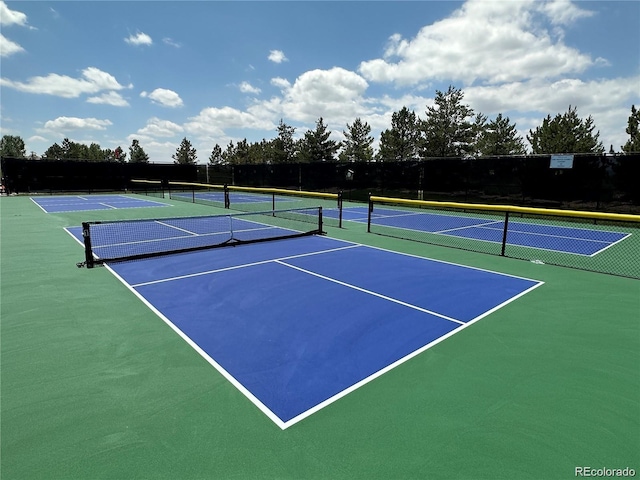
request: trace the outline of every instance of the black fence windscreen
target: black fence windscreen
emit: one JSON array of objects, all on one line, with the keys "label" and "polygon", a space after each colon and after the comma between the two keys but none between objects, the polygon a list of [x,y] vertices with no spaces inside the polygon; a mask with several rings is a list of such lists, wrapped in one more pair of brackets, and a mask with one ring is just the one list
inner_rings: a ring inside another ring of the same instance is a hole
[{"label": "black fence windscreen", "polygon": [[551,155],[534,155],[510,157],[446,158],[396,162],[350,163],[317,163],[213,165],[141,164],[103,162],[51,161],[2,158],[2,172],[5,186],[12,193],[53,193],[65,191],[82,191],[125,190],[132,179],[194,182],[254,187],[271,187],[296,190],[336,193],[343,191],[345,201],[367,201],[369,194],[414,199],[503,204],[586,210],[603,210],[624,213],[637,213],[640,209],[640,153],[624,155],[603,155],[575,154],[572,168],[551,168]]}]

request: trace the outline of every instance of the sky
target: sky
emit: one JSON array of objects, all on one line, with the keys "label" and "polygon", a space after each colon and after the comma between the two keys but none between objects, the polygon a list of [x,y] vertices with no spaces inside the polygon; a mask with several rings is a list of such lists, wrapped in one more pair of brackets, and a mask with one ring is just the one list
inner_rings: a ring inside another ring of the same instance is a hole
[{"label": "sky", "polygon": [[575,106],[581,119],[592,116],[605,148],[618,151],[629,137],[625,132],[632,105],[640,105],[640,1],[503,0],[425,1],[8,1],[0,1],[0,134],[23,137],[27,152],[42,155],[48,147],[66,138],[79,143],[98,143],[103,149],[121,146],[125,152],[136,138],[153,163],[170,163],[184,137],[197,149],[198,164],[206,164],[215,144],[225,148],[229,142],[273,140],[279,120],[294,127],[298,139],[322,117],[337,142],[357,117],[370,124],[376,150],[382,131],[390,127],[392,113],[406,106],[423,119],[436,94],[453,86],[464,91],[463,103],[492,120],[500,113],[515,123],[527,146],[526,133],[540,125],[547,115],[556,116]]}]

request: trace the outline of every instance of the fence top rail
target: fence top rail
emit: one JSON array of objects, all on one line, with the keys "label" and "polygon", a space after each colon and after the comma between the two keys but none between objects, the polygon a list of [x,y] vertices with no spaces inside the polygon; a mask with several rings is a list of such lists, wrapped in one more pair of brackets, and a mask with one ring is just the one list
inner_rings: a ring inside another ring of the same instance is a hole
[{"label": "fence top rail", "polygon": [[608,213],[602,212],[583,211],[526,207],[507,205],[475,204],[469,203],[446,202],[415,200],[377,196],[370,196],[370,202],[392,203],[400,205],[423,207],[455,208],[462,209],[504,212],[528,214],[592,219],[640,223],[640,215]]},{"label": "fence top rail", "polygon": [[320,198],[331,199],[338,199],[338,194],[318,192],[314,192],[304,191],[265,187],[246,187],[230,185],[227,188],[231,191],[253,192],[277,194],[296,196],[300,196]]},{"label": "fence top rail", "polygon": [[131,179],[131,183],[149,184],[156,185],[161,185],[163,181],[159,180],[155,180],[137,179]]}]

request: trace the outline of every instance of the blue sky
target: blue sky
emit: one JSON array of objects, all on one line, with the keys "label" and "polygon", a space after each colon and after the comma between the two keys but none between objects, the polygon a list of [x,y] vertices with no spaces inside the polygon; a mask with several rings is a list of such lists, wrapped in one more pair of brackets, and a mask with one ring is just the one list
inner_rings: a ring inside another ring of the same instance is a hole
[{"label": "blue sky", "polygon": [[25,140],[28,153],[42,154],[49,146],[66,138],[111,149],[120,146],[126,151],[136,138],[155,163],[169,162],[184,136],[197,148],[198,162],[205,164],[216,142],[224,148],[230,141],[273,139],[279,119],[296,128],[298,138],[322,116],[337,141],[356,117],[370,124],[376,147],[382,130],[390,127],[392,113],[406,106],[423,118],[427,107],[432,105],[436,90],[445,91],[450,84],[465,91],[464,102],[492,119],[499,113],[508,116],[523,136],[548,114],[564,113],[571,104],[582,118],[592,115],[605,147],[619,150],[629,136],[624,132],[632,104],[640,105],[640,1],[501,0],[439,1],[288,1],[232,2],[210,1],[77,1],[53,2],[0,0],[1,37],[0,109],[2,134],[19,135]]}]

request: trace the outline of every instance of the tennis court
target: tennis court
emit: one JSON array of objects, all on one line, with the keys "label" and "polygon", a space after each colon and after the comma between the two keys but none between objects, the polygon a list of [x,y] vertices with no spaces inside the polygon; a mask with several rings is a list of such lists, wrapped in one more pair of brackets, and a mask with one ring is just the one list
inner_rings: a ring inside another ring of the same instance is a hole
[{"label": "tennis court", "polygon": [[98,210],[153,207],[168,206],[166,203],[122,195],[84,195],[68,196],[51,196],[33,197],[30,199],[46,213],[55,213]]},{"label": "tennis court", "polygon": [[[402,479],[406,478],[525,479],[575,477],[575,467],[640,469],[640,280],[519,260],[367,233],[362,221],[347,221],[342,229],[325,224],[326,235],[306,234],[287,239],[295,222],[316,229],[307,214],[284,217],[233,213],[223,208],[163,199],[170,209],[111,209],[45,213],[28,196],[0,198],[1,254],[2,478],[155,478]],[[107,260],[105,268],[76,268],[83,255],[82,222],[91,222],[94,256]],[[168,242],[173,254],[130,261],[117,259],[154,254],[157,245]],[[605,260],[637,235],[631,235],[594,257]],[[358,220],[367,207],[347,204],[344,219]],[[265,233],[270,241],[252,243]],[[141,228],[123,228],[132,222]]]}]

